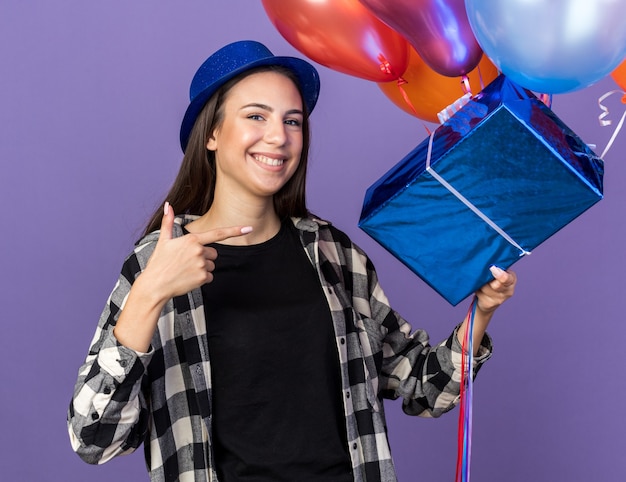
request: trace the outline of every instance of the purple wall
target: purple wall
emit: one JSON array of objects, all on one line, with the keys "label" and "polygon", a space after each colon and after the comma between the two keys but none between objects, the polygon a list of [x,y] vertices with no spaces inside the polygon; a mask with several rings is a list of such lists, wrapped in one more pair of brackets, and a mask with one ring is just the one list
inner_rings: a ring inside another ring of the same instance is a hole
[{"label": "purple wall", "polygon": [[[0,479],[13,482],[147,480],[140,453],[94,468],[83,463],[71,450],[65,428],[65,414],[79,364],[85,355],[97,320],[124,258],[149,213],[171,182],[181,157],[176,137],[186,104],[188,84],[197,66],[212,51],[226,42],[246,38],[261,40],[277,53],[299,55],[273,28],[258,0],[156,2],[148,0],[93,2],[62,0],[5,0],[0,3],[0,205],[7,218],[0,239],[2,325],[0,419]],[[626,330],[623,313],[626,230],[623,219],[626,196],[626,130],[606,157],[605,199],[518,263],[519,285],[517,295],[500,310],[491,328],[496,351],[475,385],[472,475],[475,480],[493,482],[623,480],[626,469],[623,442],[626,425],[622,407],[626,394],[623,349]],[[391,301],[414,325],[428,329],[435,340],[442,338],[465,313],[467,302],[453,308],[356,227],[365,189],[426,136],[423,124],[394,106],[374,84],[321,67],[322,97],[314,115],[310,203],[313,210],[332,219],[372,255]],[[435,421],[404,416],[395,402],[388,405],[391,438],[401,481],[451,481],[455,476],[457,411]],[[579,136],[602,152],[613,129],[599,127],[597,97],[617,85],[609,78],[574,94],[555,96],[553,109]],[[617,98],[608,102],[615,120],[626,108]]]}]

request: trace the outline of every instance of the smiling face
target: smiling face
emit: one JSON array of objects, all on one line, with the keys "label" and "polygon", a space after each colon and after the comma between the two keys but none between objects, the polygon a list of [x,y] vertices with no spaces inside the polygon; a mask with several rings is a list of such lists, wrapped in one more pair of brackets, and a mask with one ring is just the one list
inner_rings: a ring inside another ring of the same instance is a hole
[{"label": "smiling face", "polygon": [[236,196],[240,199],[260,199],[268,201],[288,182],[298,167],[303,145],[303,107],[301,95],[291,79],[280,73],[271,71],[263,71],[246,76],[229,90],[222,106],[223,120],[208,141],[206,147],[215,153],[216,177],[216,200],[223,196]]}]

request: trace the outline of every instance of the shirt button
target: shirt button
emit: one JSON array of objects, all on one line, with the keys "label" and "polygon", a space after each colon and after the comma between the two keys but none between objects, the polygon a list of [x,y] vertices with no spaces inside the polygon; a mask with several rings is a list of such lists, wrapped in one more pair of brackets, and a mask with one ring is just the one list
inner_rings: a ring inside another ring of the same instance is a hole
[{"label": "shirt button", "polygon": [[346,398],[350,398],[350,392],[348,392],[350,391],[346,392]]},{"label": "shirt button", "polygon": [[127,361],[123,359],[119,360],[117,360],[121,367],[123,367],[123,368],[127,366]]},{"label": "shirt button", "polygon": [[357,448],[357,443],[353,443],[352,447],[355,451]]},{"label": "shirt button", "polygon": [[99,419],[99,414],[94,412],[91,416],[92,420],[94,420],[94,421]]},{"label": "shirt button", "polygon": [[109,394],[111,393],[111,388],[107,386],[103,389],[103,393],[108,395]]},{"label": "shirt button", "polygon": [[342,337],[340,340],[340,343],[343,345],[346,343],[345,338]]}]

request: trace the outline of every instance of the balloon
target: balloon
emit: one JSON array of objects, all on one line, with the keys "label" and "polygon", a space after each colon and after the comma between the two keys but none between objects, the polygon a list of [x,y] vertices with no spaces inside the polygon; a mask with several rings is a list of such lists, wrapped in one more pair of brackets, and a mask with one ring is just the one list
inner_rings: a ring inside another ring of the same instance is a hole
[{"label": "balloon", "polygon": [[399,34],[378,19],[356,0],[263,0],[262,2],[268,16],[281,35],[294,47],[316,62],[337,71],[376,82],[395,80],[405,70],[408,60],[408,42]]},{"label": "balloon", "polygon": [[[408,113],[424,120],[431,122],[439,123],[437,114],[463,96],[465,92],[461,81],[462,77],[453,78],[448,76],[444,76],[434,71],[423,61],[415,50],[411,49],[408,68],[403,74],[400,81],[378,83],[379,88],[396,105]],[[477,67],[468,74],[468,78],[472,94],[476,94],[498,76],[499,72],[492,62],[484,55]],[[404,98],[403,90],[409,100],[410,106]],[[402,81],[407,81],[403,85]]]},{"label": "balloon", "polygon": [[468,19],[478,41],[484,52],[508,78],[532,91],[551,94],[570,92],[587,87],[608,75],[626,57],[626,1],[620,0],[466,0]]},{"label": "balloon", "polygon": [[464,0],[380,0],[360,0],[362,4],[369,8],[377,17],[404,36],[425,62],[434,70],[442,75],[454,77],[463,75],[474,69],[481,59],[482,51],[472,31],[467,17]]},{"label": "balloon", "polygon": [[626,61],[624,61],[614,70],[612,71],[611,76],[616,83],[620,86],[622,90],[626,91]]}]

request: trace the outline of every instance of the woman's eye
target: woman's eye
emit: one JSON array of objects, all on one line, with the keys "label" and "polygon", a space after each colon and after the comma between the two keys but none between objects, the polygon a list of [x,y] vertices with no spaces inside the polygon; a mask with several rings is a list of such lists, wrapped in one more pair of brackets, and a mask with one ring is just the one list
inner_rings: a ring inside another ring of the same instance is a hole
[{"label": "woman's eye", "polygon": [[289,119],[284,122],[288,125],[297,127],[301,126],[301,121],[294,119]]},{"label": "woman's eye", "polygon": [[251,114],[247,117],[250,119],[255,120],[263,120],[263,116],[262,116],[258,114]]}]

